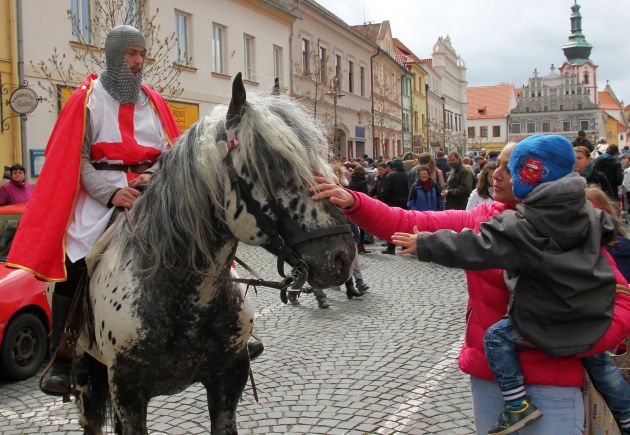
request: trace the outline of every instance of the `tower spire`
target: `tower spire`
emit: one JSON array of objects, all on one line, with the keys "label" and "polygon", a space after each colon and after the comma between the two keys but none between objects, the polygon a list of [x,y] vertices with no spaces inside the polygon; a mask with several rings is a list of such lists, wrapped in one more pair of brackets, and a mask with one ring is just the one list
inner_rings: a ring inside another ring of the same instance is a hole
[{"label": "tower spire", "polygon": [[569,41],[563,46],[563,50],[569,64],[579,64],[587,62],[591,62],[589,57],[593,46],[587,42],[585,37],[582,33],[582,17],[580,13],[580,7],[576,0],[571,8],[572,12],[570,20],[571,20],[571,34],[569,37]]}]

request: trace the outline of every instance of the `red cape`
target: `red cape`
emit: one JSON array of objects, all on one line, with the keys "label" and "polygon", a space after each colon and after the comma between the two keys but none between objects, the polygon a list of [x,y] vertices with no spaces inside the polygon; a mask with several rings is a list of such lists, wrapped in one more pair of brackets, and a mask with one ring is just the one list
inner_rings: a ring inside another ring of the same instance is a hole
[{"label": "red cape", "polygon": [[[88,98],[97,75],[90,75],[70,97],[61,112],[52,132],[45,151],[46,160],[32,195],[25,210],[16,233],[6,262],[7,266],[26,270],[46,281],[65,281],[67,277],[65,266],[65,235],[71,219],[77,194],[80,188],[79,180],[80,176],[81,150],[84,137]],[[180,131],[166,102],[158,93],[145,86],[142,86],[156,111],[170,144],[180,135]]]}]

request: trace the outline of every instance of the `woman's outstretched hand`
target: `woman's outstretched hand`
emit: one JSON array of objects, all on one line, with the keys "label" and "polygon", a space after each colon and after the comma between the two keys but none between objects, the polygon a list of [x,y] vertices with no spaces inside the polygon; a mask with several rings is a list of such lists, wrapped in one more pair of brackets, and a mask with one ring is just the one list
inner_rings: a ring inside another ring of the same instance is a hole
[{"label": "woman's outstretched hand", "polygon": [[417,235],[419,232],[418,228],[415,225],[413,229],[414,234],[399,232],[394,233],[392,237],[392,242],[397,245],[403,248],[398,254],[413,254],[416,252],[417,240]]},{"label": "woman's outstretched hand", "polygon": [[310,190],[314,193],[313,198],[315,200],[329,199],[330,203],[342,209],[347,208],[351,208],[355,202],[354,196],[343,188],[324,176],[319,175],[315,175],[314,179],[317,185]]}]

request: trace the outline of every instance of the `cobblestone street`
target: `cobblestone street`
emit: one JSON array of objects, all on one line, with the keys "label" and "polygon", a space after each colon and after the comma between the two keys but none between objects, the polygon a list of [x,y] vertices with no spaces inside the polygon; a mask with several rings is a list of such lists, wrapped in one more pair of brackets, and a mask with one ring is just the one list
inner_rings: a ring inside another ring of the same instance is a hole
[{"label": "cobblestone street", "polygon": [[[419,262],[415,258],[383,255],[378,252],[382,249],[378,244],[368,246],[372,253],[360,257],[364,277],[371,288],[363,298],[348,300],[344,290],[327,289],[330,309],[319,309],[313,295],[302,295],[299,306],[283,305],[276,290],[260,288],[257,295],[251,294],[256,310],[256,331],[266,345],[265,353],[252,364],[260,402],[254,402],[251,386],[247,386],[238,410],[239,433],[353,434],[376,433],[422,434],[426,433],[473,434],[468,378],[458,370],[457,357],[462,341],[466,300],[465,280],[462,272]],[[61,400],[45,396],[37,387],[38,377],[16,383],[0,380],[0,433],[5,435],[28,433],[81,433],[74,404],[63,404]],[[156,434],[192,434],[209,432],[210,425],[204,387],[197,383],[176,396],[153,398],[149,408],[149,431]],[[260,249],[242,245],[238,255],[267,279],[276,279],[275,258]]]}]

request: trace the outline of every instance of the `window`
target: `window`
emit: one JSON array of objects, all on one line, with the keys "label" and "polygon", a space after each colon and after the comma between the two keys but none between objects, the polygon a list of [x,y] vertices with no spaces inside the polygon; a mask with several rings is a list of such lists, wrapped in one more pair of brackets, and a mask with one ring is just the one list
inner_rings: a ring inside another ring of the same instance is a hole
[{"label": "window", "polygon": [[325,83],[327,78],[327,73],[326,69],[327,63],[327,52],[326,47],[320,45],[319,50],[319,80],[321,83]]},{"label": "window", "polygon": [[348,65],[348,90],[350,93],[354,93],[354,62],[349,60]]},{"label": "window", "polygon": [[225,64],[225,43],[224,39],[225,33],[225,27],[219,24],[213,23],[213,71],[219,73],[224,74],[226,73]]},{"label": "window", "polygon": [[520,134],[521,132],[521,124],[519,123],[512,123],[511,126],[511,132],[514,134]]},{"label": "window", "polygon": [[303,75],[307,75],[310,74],[310,64],[309,60],[310,46],[310,42],[307,38],[302,38],[302,71]]},{"label": "window", "polygon": [[342,70],[341,65],[342,59],[341,55],[337,54],[336,57],[335,72],[335,76],[340,82],[341,85],[341,76]]},{"label": "window", "polygon": [[255,38],[249,35],[245,34],[244,37],[244,63],[245,79],[255,81],[255,66],[254,62],[255,52]]},{"label": "window", "polygon": [[499,126],[493,126],[492,129],[494,138],[502,136],[501,135],[501,127]]},{"label": "window", "polygon": [[571,131],[571,121],[563,121],[562,126],[563,124],[563,132],[567,132]]},{"label": "window", "polygon": [[488,136],[488,127],[486,126],[481,126],[480,129],[480,137],[483,138],[487,138]]},{"label": "window", "polygon": [[529,122],[526,124],[527,132],[528,133],[532,133],[536,131],[536,124],[533,122]]},{"label": "window", "polygon": [[91,37],[90,22],[91,18],[90,7],[90,0],[71,0],[72,30],[73,39],[87,43],[91,43]]},{"label": "window", "polygon": [[467,134],[468,138],[475,138],[475,127],[468,127],[467,130]]},{"label": "window", "polygon": [[360,69],[360,94],[361,96],[365,96],[365,67],[361,66]]},{"label": "window", "polygon": [[189,65],[188,35],[188,31],[190,16],[184,13],[175,10],[175,27],[176,59],[176,63],[182,65]]},{"label": "window", "polygon": [[274,80],[275,78],[279,78],[282,74],[282,48],[274,45],[273,48],[273,56],[274,76]]},{"label": "window", "polygon": [[542,122],[541,125],[541,131],[544,132],[549,132],[551,131],[550,126],[550,122]]},{"label": "window", "polygon": [[589,121],[587,120],[580,120],[580,130],[584,130],[585,131],[589,130]]}]

